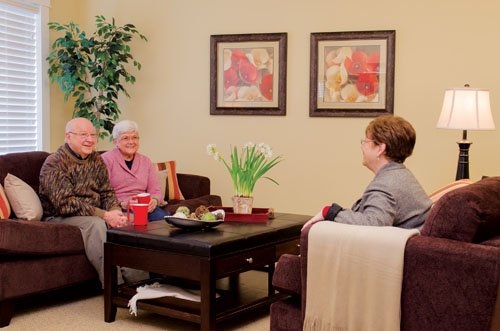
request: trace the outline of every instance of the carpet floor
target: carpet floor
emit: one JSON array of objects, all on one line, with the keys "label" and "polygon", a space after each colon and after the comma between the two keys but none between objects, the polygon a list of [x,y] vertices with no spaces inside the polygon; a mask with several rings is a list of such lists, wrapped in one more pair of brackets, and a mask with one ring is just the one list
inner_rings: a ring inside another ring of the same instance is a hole
[{"label": "carpet floor", "polygon": [[[109,323],[104,322],[104,299],[102,294],[95,291],[83,291],[87,293],[73,293],[67,297],[61,296],[61,294],[42,297],[30,303],[18,306],[9,326],[2,329],[7,331],[12,330],[68,331],[105,330],[142,330],[140,331],[155,330],[182,331],[199,330],[199,325],[140,310],[137,316],[130,315],[128,309],[118,308],[115,322]],[[249,313],[242,317],[218,323],[216,329],[225,331],[226,330],[259,331],[269,330],[269,311],[266,309]],[[241,274],[240,285],[244,291],[265,291],[266,278],[264,273],[256,271]]]}]

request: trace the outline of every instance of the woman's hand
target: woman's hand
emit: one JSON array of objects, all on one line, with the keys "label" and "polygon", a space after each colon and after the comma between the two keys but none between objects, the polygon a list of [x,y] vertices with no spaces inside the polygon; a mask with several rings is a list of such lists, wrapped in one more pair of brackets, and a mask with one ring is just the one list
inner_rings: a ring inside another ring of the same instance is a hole
[{"label": "woman's hand", "polygon": [[148,213],[152,212],[157,206],[158,205],[158,201],[154,198],[151,198],[148,206]]},{"label": "woman's hand", "polygon": [[324,219],[322,212],[322,210],[319,212],[304,224],[301,230],[301,231],[308,226],[319,221],[323,221]]}]

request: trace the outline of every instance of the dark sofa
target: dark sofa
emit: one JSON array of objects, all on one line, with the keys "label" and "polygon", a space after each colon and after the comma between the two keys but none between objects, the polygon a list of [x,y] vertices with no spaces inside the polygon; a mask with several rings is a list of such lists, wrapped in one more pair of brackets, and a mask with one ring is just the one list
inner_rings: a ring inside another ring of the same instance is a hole
[{"label": "dark sofa", "polygon": [[[466,331],[475,330],[500,330],[500,302],[499,298],[500,274],[500,177],[490,177],[447,193],[434,205],[421,231],[421,235],[409,238],[405,250],[401,305],[401,330],[440,330]],[[306,301],[308,228],[301,233],[300,256],[283,255],[277,264],[273,279],[275,289],[289,295],[287,299],[272,304],[270,326],[272,331],[285,330],[302,330]]]},{"label": "dark sofa", "polygon": [[[97,273],[86,257],[80,231],[77,227],[68,225],[45,222],[18,220],[15,214],[11,214],[9,219],[0,220],[0,327],[8,325],[13,314],[16,302],[30,296],[75,285],[94,281],[99,284]],[[50,153],[38,151],[0,155],[0,181],[3,185],[6,175],[10,173],[26,182],[37,192],[39,184],[39,172],[44,161]],[[186,200],[170,201],[165,208],[172,213],[180,205],[185,205],[193,208],[201,204],[221,206],[221,197],[210,194],[210,181],[208,177],[188,174],[178,174],[178,182],[181,190]]]}]

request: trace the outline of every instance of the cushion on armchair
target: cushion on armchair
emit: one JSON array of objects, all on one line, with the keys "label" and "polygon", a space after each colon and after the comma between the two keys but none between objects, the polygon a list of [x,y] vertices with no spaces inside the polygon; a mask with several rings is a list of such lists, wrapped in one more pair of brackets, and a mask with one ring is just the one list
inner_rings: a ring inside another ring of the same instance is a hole
[{"label": "cushion on armchair", "polygon": [[500,201],[500,177],[489,177],[472,184],[459,188],[444,195],[432,208],[427,218],[421,231],[422,235],[445,238],[466,242],[478,243],[500,234],[500,210],[498,207],[498,201]]},{"label": "cushion on armchair", "polygon": [[433,192],[433,193],[429,195],[429,197],[433,203],[436,203],[441,197],[450,192],[454,190],[471,184],[476,182],[470,179],[460,179],[446,185]]}]

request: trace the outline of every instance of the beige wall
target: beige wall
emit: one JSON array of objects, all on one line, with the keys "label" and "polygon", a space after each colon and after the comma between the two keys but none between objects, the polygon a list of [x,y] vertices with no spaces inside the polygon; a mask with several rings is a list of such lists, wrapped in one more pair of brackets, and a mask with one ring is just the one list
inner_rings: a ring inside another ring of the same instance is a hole
[{"label": "beige wall", "polygon": [[[410,120],[417,130],[417,143],[414,155],[405,162],[419,179],[426,190],[430,192],[454,179],[458,152],[456,141],[462,136],[460,131],[435,129],[445,88],[462,86],[467,82],[473,87],[490,88],[492,95],[492,106],[495,123],[500,127],[500,91],[497,60],[500,49],[498,38],[500,1],[486,0],[481,2],[424,0],[410,3],[395,0],[365,1],[339,1],[313,0],[307,1],[257,0],[235,4],[234,0],[167,0],[52,0],[50,18],[63,23],[73,19],[93,32],[94,16],[99,14],[116,18],[118,24],[133,23],[149,40],[148,44],[137,40],[133,47],[134,55],[144,66],[136,75],[137,83],[127,88],[132,97],[121,101],[124,117],[137,121],[141,129],[141,151],[156,161],[175,159],[178,163],[178,171],[207,175],[212,179],[212,191],[223,196],[224,205],[229,205],[232,185],[224,167],[207,156],[205,150],[207,143],[214,143],[227,154],[230,144],[240,145],[248,141],[268,143],[287,159],[269,173],[280,185],[264,181],[258,183],[254,193],[256,207],[273,207],[277,210],[312,214],[324,205],[335,201],[347,207],[360,195],[373,174],[361,165],[359,141],[370,118],[309,118],[309,45],[311,32],[378,30],[396,29],[395,113]],[[209,39],[211,34],[265,33],[288,32],[287,93],[287,115],[283,117],[209,116]],[[500,131],[470,132],[471,148],[471,178],[476,179],[483,175],[498,175]],[[62,143],[64,122],[70,117],[71,107],[63,104],[61,94],[53,86],[51,94],[52,120],[52,150]],[[110,144],[101,144],[102,149]]]}]

